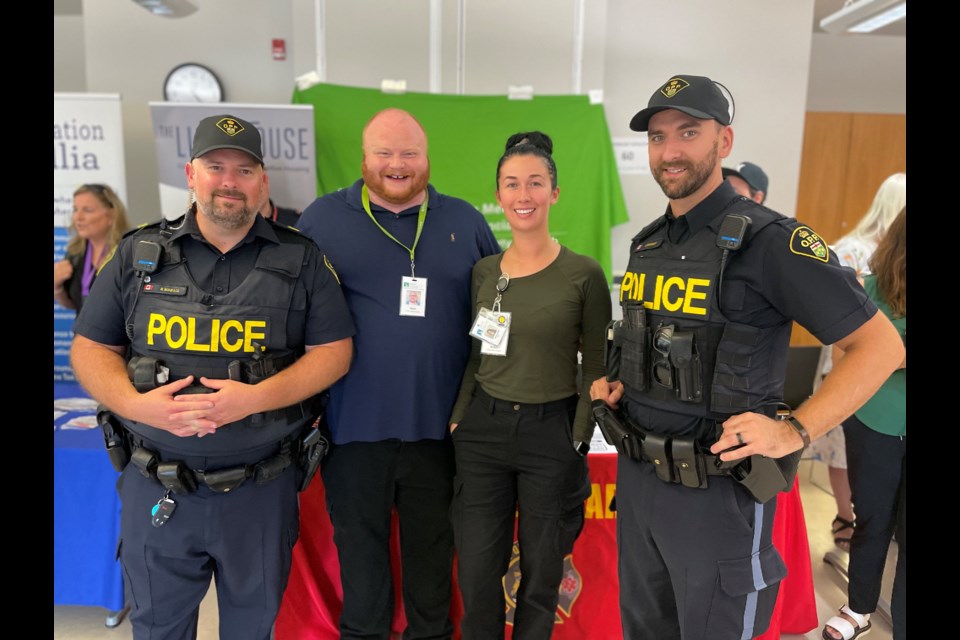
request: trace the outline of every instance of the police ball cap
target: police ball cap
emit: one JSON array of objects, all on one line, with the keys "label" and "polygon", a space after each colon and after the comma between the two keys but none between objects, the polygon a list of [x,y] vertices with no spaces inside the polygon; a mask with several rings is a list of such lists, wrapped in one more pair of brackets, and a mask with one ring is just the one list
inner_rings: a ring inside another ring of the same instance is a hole
[{"label": "police ball cap", "polygon": [[191,154],[191,160],[198,158],[211,151],[222,149],[234,149],[246,152],[252,156],[262,165],[263,158],[260,133],[256,127],[247,121],[231,115],[224,114],[207,117],[200,121],[195,132],[193,142]]},{"label": "police ball cap", "polygon": [[675,109],[700,119],[713,119],[726,126],[731,122],[729,103],[717,83],[705,76],[675,75],[655,91],[651,97],[646,108],[640,111],[631,119],[630,128],[635,131],[647,131],[650,118],[658,112],[669,109]]}]

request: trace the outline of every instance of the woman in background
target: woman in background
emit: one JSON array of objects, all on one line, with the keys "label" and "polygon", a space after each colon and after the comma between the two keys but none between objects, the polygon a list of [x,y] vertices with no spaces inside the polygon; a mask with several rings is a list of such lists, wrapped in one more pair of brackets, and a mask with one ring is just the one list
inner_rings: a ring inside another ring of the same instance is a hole
[{"label": "woman in background", "polygon": [[[512,631],[514,640],[549,639],[553,629],[565,559],[584,525],[584,499],[591,494],[586,455],[594,428],[589,391],[590,382],[604,374],[603,353],[606,327],[611,317],[611,301],[606,276],[597,261],[564,248],[549,235],[548,215],[559,196],[551,139],[540,131],[511,135],[498,165],[496,197],[512,230],[512,244],[501,254],[481,259],[473,268],[472,295],[477,320],[470,333],[476,340],[450,421],[457,469],[452,517],[459,565],[459,585],[465,607],[461,627],[464,640],[494,640],[505,635],[505,605],[503,580],[512,556],[516,515],[520,575]],[[583,382],[578,385],[578,352],[582,354]]]},{"label": "woman in background", "polygon": [[73,212],[70,228],[72,235],[67,245],[64,259],[54,264],[54,299],[62,306],[79,312],[99,269],[112,253],[123,235],[129,228],[124,205],[114,191],[108,186],[100,184],[84,184],[73,193]]},{"label": "woman in background", "polygon": [[[906,203],[906,173],[895,173],[884,180],[876,193],[872,204],[853,230],[831,247],[841,264],[853,268],[861,278],[870,273],[869,261],[878,243]],[[843,429],[836,427],[811,444],[811,451],[828,466],[829,479],[837,507],[837,513],[831,526],[835,544],[844,551],[849,551],[851,538],[855,525],[855,517],[851,500],[851,490],[848,478]],[[822,379],[832,369],[831,346],[825,345],[822,350],[813,388],[816,392]]]},{"label": "woman in background", "polygon": [[[905,640],[906,516],[906,355],[901,365],[862,408],[844,422],[848,471],[857,518],[850,547],[848,603],[840,608],[840,614],[827,621],[822,637],[826,640],[850,640],[870,630],[870,614],[876,611],[889,544],[895,532],[898,545],[898,553],[891,604],[894,640]],[[904,207],[878,245],[869,262],[872,273],[864,278],[864,288],[870,297],[897,328],[906,344],[906,211]],[[836,361],[844,354],[836,349],[832,357]]]}]

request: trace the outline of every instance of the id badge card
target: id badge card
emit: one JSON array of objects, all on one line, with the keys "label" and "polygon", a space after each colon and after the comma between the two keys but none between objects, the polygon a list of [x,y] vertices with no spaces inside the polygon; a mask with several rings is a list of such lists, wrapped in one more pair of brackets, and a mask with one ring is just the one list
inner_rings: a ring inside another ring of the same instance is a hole
[{"label": "id badge card", "polygon": [[477,317],[470,331],[471,336],[487,343],[494,345],[499,344],[506,332],[506,327],[498,321],[498,315],[484,307],[478,313]]},{"label": "id badge card", "polygon": [[495,345],[488,341],[482,341],[481,348],[481,354],[500,356],[506,356],[511,318],[511,312],[494,312],[490,311],[490,321],[496,324],[499,329],[503,329],[498,341]]},{"label": "id badge card", "polygon": [[427,279],[404,276],[402,277],[399,316],[425,317],[427,286]]}]

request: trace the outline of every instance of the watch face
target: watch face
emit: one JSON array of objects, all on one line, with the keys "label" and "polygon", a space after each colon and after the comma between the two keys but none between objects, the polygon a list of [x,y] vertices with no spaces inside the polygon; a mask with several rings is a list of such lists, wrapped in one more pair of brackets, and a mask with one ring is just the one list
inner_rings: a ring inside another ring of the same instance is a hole
[{"label": "watch face", "polygon": [[187,63],[178,66],[169,73],[164,84],[164,97],[166,101],[181,102],[220,102],[223,98],[222,88],[219,79],[210,69],[202,65],[194,63]]}]

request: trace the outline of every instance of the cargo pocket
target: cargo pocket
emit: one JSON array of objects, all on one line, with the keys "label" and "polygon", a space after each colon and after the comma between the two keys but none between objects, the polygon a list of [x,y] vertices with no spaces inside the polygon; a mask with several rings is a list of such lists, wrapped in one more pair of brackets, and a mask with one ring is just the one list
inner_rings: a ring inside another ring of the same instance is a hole
[{"label": "cargo pocket", "polygon": [[753,637],[767,628],[775,605],[780,582],[787,574],[785,564],[774,546],[770,545],[755,554],[740,559],[718,561],[718,589],[723,593],[715,592],[706,628],[738,629],[745,625]]}]

